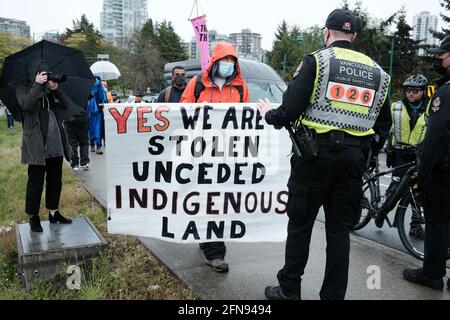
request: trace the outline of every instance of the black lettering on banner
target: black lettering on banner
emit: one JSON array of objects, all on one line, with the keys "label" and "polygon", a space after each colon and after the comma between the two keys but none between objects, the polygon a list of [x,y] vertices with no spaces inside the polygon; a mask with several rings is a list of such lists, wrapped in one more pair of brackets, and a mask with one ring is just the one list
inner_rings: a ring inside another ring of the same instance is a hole
[{"label": "black lettering on banner", "polygon": [[193,236],[195,240],[200,240],[200,237],[198,233],[197,227],[194,221],[190,221],[188,225],[184,235],[183,234],[182,240],[187,240],[191,234]]},{"label": "black lettering on banner", "polygon": [[203,130],[210,130],[212,127],[212,125],[208,122],[210,118],[209,111],[214,109],[210,106],[205,106],[203,109],[204,112],[203,117]]},{"label": "black lettering on banner", "polygon": [[241,138],[240,136],[233,136],[235,137],[230,137],[229,153],[229,157],[237,157],[239,156],[238,152],[235,151],[236,147],[236,142],[239,142]]},{"label": "black lettering on banner", "polygon": [[[256,210],[258,202],[256,193],[253,192],[248,194],[247,195],[245,199],[245,204],[246,212],[249,213],[254,213]],[[250,207],[250,200],[251,196],[253,199],[253,207]]]},{"label": "black lettering on banner", "polygon": [[[256,163],[253,167],[252,180],[252,184],[257,184],[261,183],[264,179],[266,174],[266,169],[264,165],[260,163]],[[259,178],[257,175],[259,170],[260,174]]]},{"label": "black lettering on banner", "polygon": [[209,168],[213,168],[214,166],[213,164],[203,163],[202,162],[199,166],[198,175],[198,184],[203,185],[212,185],[212,179],[207,179],[206,177],[208,174],[207,169]]},{"label": "black lettering on banner", "polygon": [[[283,192],[279,192],[277,196],[277,200],[280,204],[284,206],[285,207],[281,209],[276,207],[275,212],[278,214],[282,215],[287,213],[287,200],[289,196],[289,193],[286,191],[281,191]],[[282,199],[282,196],[286,196],[287,199],[285,200]]]},{"label": "black lettering on banner", "polygon": [[141,182],[143,182],[147,180],[149,176],[149,163],[150,162],[146,161],[142,163],[143,167],[143,171],[141,174],[139,171],[139,164],[138,162],[134,162],[133,165],[133,175],[135,180]]},{"label": "black lettering on banner", "polygon": [[188,116],[187,111],[185,107],[181,107],[180,109],[182,116],[184,127],[184,129],[188,130],[189,129],[195,129],[200,115],[201,109],[196,107],[194,116]]},{"label": "black lettering on banner", "polygon": [[264,130],[264,124],[262,122],[263,118],[260,112],[258,111],[260,110],[257,110],[256,123],[256,130]]},{"label": "black lettering on banner", "polygon": [[172,203],[172,214],[177,214],[177,210],[178,196],[178,192],[173,192]]},{"label": "black lettering on banner", "polygon": [[177,156],[181,156],[181,145],[183,141],[187,141],[188,140],[188,136],[173,136],[168,139],[171,141],[176,141],[176,154]]},{"label": "black lettering on banner", "polygon": [[178,183],[184,185],[184,184],[188,184],[192,181],[189,178],[185,179],[181,177],[181,174],[183,170],[187,170],[191,171],[194,169],[193,165],[189,164],[180,164],[177,168],[175,174],[176,179]]},{"label": "black lettering on banner", "polygon": [[[191,153],[194,158],[199,158],[203,156],[205,152],[206,148],[206,142],[203,137],[198,137],[196,138],[195,138],[191,146]],[[201,150],[198,150],[198,147],[197,147],[200,143],[201,145]]]},{"label": "black lettering on banner", "polygon": [[[244,237],[246,232],[246,227],[244,223],[240,221],[232,221],[231,224],[231,239],[239,239]],[[237,231],[238,227],[240,228],[240,232]]]},{"label": "black lettering on banner", "polygon": [[266,214],[270,212],[272,207],[272,200],[273,192],[269,192],[269,203],[267,207],[265,205],[265,197],[267,193],[263,192],[262,191],[261,198],[261,212],[264,214]]},{"label": "black lettering on banner", "polygon": [[223,239],[224,237],[225,222],[224,221],[220,221],[218,226],[216,221],[209,221],[207,227],[207,240],[211,240],[212,238],[212,234],[213,232],[217,239]]},{"label": "black lettering on banner", "polygon": [[251,154],[251,156],[255,158],[258,157],[259,152],[260,138],[258,135],[256,138],[256,143],[254,142],[252,137],[247,137],[249,136],[245,137],[244,146],[244,155],[245,157],[249,157],[249,154]]},{"label": "black lettering on banner", "polygon": [[218,197],[222,194],[219,192],[211,192],[207,193],[207,215],[219,215],[219,210],[214,210],[215,203],[213,198],[216,197]]},{"label": "black lettering on banner", "polygon": [[[164,146],[160,143],[157,142],[158,140],[163,141],[164,139],[164,137],[160,136],[153,136],[149,141],[150,146],[148,149],[148,150],[150,154],[155,156],[160,155],[164,153]],[[156,150],[155,150],[152,148],[156,148]]]},{"label": "black lettering on banner", "polygon": [[215,136],[213,138],[212,156],[213,157],[224,157],[225,154],[224,151],[219,151],[219,141],[220,141],[219,137]]},{"label": "black lettering on banner", "polygon": [[122,190],[121,186],[116,186],[116,209],[122,209]]},{"label": "black lettering on banner", "polygon": [[155,162],[155,182],[161,183],[161,177],[163,178],[166,183],[171,183],[172,179],[172,175],[173,163],[171,162],[167,162],[165,167],[164,162],[159,161]]},{"label": "black lettering on banner", "polygon": [[228,129],[228,126],[231,121],[233,125],[233,129],[237,130],[238,129],[238,125],[236,112],[236,108],[234,107],[230,107],[226,113],[224,119],[223,126],[222,124],[222,129]]},{"label": "black lettering on banner", "polygon": [[240,178],[242,175],[242,169],[240,168],[248,166],[248,163],[244,163],[242,164],[237,164],[235,165],[235,169],[234,184],[239,185],[243,185],[245,184],[245,180],[241,180]]},{"label": "black lettering on banner", "polygon": [[248,125],[248,129],[251,130],[253,129],[253,125],[252,123],[255,113],[253,109],[249,107],[244,107],[242,113],[242,129],[245,130],[247,125]]},{"label": "black lettering on banner", "polygon": [[[153,209],[156,210],[164,210],[167,205],[168,201],[168,198],[166,194],[163,190],[155,189],[153,192]],[[162,199],[162,201],[160,205],[158,202],[158,197],[159,195]]]},{"label": "black lettering on banner", "polygon": [[240,193],[240,192],[236,194],[231,192],[227,192],[226,194],[225,192],[224,203],[224,214],[228,214],[229,212],[229,205],[231,204],[232,208],[233,206],[234,213],[239,214],[241,213],[242,193]]},{"label": "black lettering on banner", "polygon": [[217,183],[220,184],[226,183],[230,178],[231,176],[231,169],[228,165],[224,164],[219,164],[218,167],[218,172]]},{"label": "black lettering on banner", "polygon": [[130,208],[133,209],[136,207],[135,202],[137,202],[140,208],[145,209],[149,208],[148,207],[148,189],[143,189],[142,192],[142,197],[141,197],[136,189],[130,189],[129,192],[130,204]]},{"label": "black lettering on banner", "polygon": [[176,236],[172,233],[169,233],[168,228],[168,219],[167,217],[163,217],[162,227],[163,225],[162,232],[162,236],[163,238],[167,238],[174,239],[175,237]]},{"label": "black lettering on banner", "polygon": [[196,197],[200,196],[200,193],[198,192],[190,192],[185,198],[183,204],[183,208],[185,213],[189,215],[197,215],[199,211],[200,207],[200,204],[198,203],[191,203],[191,204],[193,207],[193,209],[189,209],[188,206],[188,202],[191,198],[195,196]]}]

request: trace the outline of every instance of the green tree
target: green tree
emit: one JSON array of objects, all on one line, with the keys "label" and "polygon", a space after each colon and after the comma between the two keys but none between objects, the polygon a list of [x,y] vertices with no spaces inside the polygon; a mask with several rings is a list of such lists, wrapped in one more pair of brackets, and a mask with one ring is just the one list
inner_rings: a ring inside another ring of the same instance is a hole
[{"label": "green tree", "polygon": [[67,28],[65,32],[62,37],[62,42],[64,45],[72,47],[81,50],[84,54],[89,64],[91,64],[97,61],[97,54],[103,53],[106,43],[103,37],[100,33],[95,27],[93,23],[89,22],[86,16],[83,14],[80,19],[73,21],[73,28],[71,29]]},{"label": "green tree", "polygon": [[12,35],[8,32],[0,32],[0,70],[2,70],[5,58],[9,56],[31,44],[29,39],[24,38],[20,37],[16,37]]},{"label": "green tree", "polygon": [[[450,34],[450,29],[447,27],[442,27],[442,28],[441,32],[433,32],[433,33],[438,39],[443,40],[446,36]],[[446,12],[450,11],[450,0],[440,0],[440,4],[442,8],[446,10]],[[450,24],[450,16],[449,16],[445,13],[441,13],[440,15],[443,20],[447,25]]]},{"label": "green tree", "polygon": [[145,38],[145,34],[141,31],[137,31],[130,40],[129,45],[129,51],[127,51],[123,57],[124,59],[121,71],[123,78],[123,85],[134,91],[139,90],[144,91],[148,88],[159,90],[163,73],[164,63],[160,53],[159,48],[150,41]]},{"label": "green tree", "polygon": [[279,26],[275,34],[275,39],[272,50],[268,55],[268,61],[271,66],[281,74],[285,81],[289,81],[300,63],[306,55],[318,49],[322,46],[323,39],[321,30],[317,27],[313,27],[308,29],[302,30],[296,26],[290,27],[284,20]]},{"label": "green tree", "polygon": [[[162,58],[167,62],[173,62],[187,59],[187,54],[182,46],[182,42],[181,39],[175,31],[173,27],[171,22],[164,21],[161,23],[156,23],[156,26],[154,27],[152,41],[153,45],[158,46]],[[145,39],[152,34],[151,26],[144,26],[143,35]]]},{"label": "green tree", "polygon": [[351,8],[348,1],[344,0],[342,6],[343,8],[352,11],[356,17],[358,22],[357,29],[357,36],[354,42],[354,49],[369,56],[385,69],[387,70],[389,66],[389,59],[390,41],[387,35],[387,30],[394,22],[397,13],[395,13],[385,20],[380,21],[380,23],[371,23],[370,16],[367,10],[362,6],[362,2],[356,2],[355,6]]},{"label": "green tree", "polygon": [[143,26],[141,30],[141,32],[142,38],[148,41],[153,41],[155,38],[155,32],[154,25],[152,19],[149,19]]},{"label": "green tree", "polygon": [[317,25],[303,30],[296,26],[290,27],[284,20],[278,28],[275,35],[275,39],[272,51],[268,55],[270,65],[281,74],[285,81],[289,81],[292,77],[302,60],[309,54],[323,47],[323,32]]},{"label": "green tree", "polygon": [[393,87],[397,94],[401,95],[402,85],[405,79],[412,74],[416,72],[420,63],[420,59],[417,54],[419,49],[419,42],[412,39],[411,36],[412,27],[407,22],[406,10],[403,7],[399,12],[397,19],[397,30],[393,33],[395,46],[392,83]]}]

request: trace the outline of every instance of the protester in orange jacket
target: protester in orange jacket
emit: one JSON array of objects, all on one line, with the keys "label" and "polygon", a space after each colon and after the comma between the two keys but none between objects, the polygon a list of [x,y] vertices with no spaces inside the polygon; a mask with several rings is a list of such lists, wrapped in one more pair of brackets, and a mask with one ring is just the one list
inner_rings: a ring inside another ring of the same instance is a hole
[{"label": "protester in orange jacket", "polygon": [[237,52],[234,45],[226,43],[218,43],[214,49],[210,64],[207,69],[202,75],[201,82],[203,87],[198,98],[195,95],[196,88],[198,88],[198,76],[196,76],[190,81],[183,94],[181,100],[182,103],[194,103],[198,102],[221,103],[237,103],[241,102],[246,103],[250,102],[248,88],[245,81],[242,76],[238,60]]},{"label": "protester in orange jacket", "polygon": [[[241,74],[237,52],[235,46],[225,43],[219,43],[215,47],[210,64],[207,69],[203,74],[196,76],[190,81],[183,94],[181,100],[182,103],[206,103],[248,103],[250,99],[247,85]],[[229,270],[228,264],[224,262],[226,251],[226,247],[224,242],[203,243],[199,246],[204,252],[207,264],[211,266],[216,272],[225,273]],[[201,75],[201,81],[197,78]]]}]

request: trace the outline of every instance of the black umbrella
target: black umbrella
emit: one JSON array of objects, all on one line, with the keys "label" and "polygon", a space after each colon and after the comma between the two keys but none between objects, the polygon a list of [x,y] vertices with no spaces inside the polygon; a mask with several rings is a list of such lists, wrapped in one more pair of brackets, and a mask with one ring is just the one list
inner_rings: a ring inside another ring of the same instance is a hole
[{"label": "black umbrella", "polygon": [[63,115],[63,120],[68,120],[72,115],[79,113],[82,109],[78,106],[84,106],[87,102],[92,88],[95,82],[95,79],[85,58],[83,53],[79,50],[44,40],[38,43],[12,55],[6,58],[0,78],[0,98],[8,108],[17,121],[22,121],[22,113],[15,95],[16,87],[20,84],[27,83],[28,78],[27,69],[27,65],[32,61],[38,59],[42,59],[46,61],[52,73],[64,75],[68,78],[65,82],[59,84],[61,89],[72,101],[68,107],[69,109]]}]

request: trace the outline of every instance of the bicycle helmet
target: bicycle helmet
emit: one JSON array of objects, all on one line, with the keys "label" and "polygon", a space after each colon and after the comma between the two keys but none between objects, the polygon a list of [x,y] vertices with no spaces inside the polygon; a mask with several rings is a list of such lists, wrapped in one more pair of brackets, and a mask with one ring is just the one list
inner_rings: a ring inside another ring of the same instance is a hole
[{"label": "bicycle helmet", "polygon": [[420,74],[415,74],[407,78],[403,84],[403,87],[412,87],[421,88],[425,89],[428,85],[428,81],[426,77]]}]

